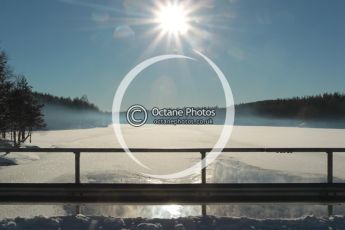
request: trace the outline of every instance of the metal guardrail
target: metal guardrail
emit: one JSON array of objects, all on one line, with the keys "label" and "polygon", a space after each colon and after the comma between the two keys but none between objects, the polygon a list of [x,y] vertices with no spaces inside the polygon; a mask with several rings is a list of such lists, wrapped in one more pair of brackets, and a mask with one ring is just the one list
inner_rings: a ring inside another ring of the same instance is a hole
[{"label": "metal guardrail", "polygon": [[[321,153],[323,152],[327,154],[327,183],[333,183],[333,153],[336,152],[345,153],[345,148],[225,148],[218,151],[225,152],[238,152],[251,153],[264,152],[287,153]],[[115,153],[124,152],[123,148],[0,148],[0,152],[8,153],[19,152],[38,152],[49,153],[53,152],[58,153],[75,153],[75,183],[78,184],[80,183],[80,153]],[[130,148],[131,152],[141,153],[145,153],[150,152],[150,153],[161,152],[190,153],[201,153],[201,159],[205,158],[207,152],[209,152],[213,149],[209,148]],[[206,184],[206,172],[205,167],[202,171],[202,182]]]},{"label": "metal guardrail", "polygon": [[[309,202],[324,203],[345,202],[345,184],[341,183],[333,183],[333,152],[345,153],[345,148],[226,148],[219,151],[223,152],[250,153],[264,152],[289,153],[321,153],[323,152],[327,154],[327,183],[277,183],[265,184],[261,183],[251,184],[245,183],[235,184],[231,183],[223,184],[207,184],[206,177],[206,168],[201,169],[201,184],[89,184],[81,183],[80,178],[80,158],[82,153],[114,153],[125,152],[120,148],[0,148],[0,152],[9,153],[15,152],[74,153],[75,157],[75,179],[74,183],[67,184],[47,183],[43,184],[21,183],[0,183],[0,203],[31,202],[112,202],[120,203],[122,202],[137,203],[167,203],[171,202],[182,203],[195,203],[202,204],[202,214],[206,215],[206,203],[231,202],[229,203],[254,202],[264,203],[267,202]],[[129,151],[138,153],[157,152],[192,153],[201,153],[201,159],[206,158],[206,153],[212,150],[209,148],[172,148],[168,149],[132,148]],[[332,214],[332,205],[328,205],[329,214]]]},{"label": "metal guardrail", "polygon": [[208,204],[231,203],[297,203],[301,202],[308,203],[340,203],[345,201],[345,189],[343,184],[301,183],[260,183],[216,184],[129,184],[125,183],[121,184],[98,184],[84,183],[80,184],[66,183],[57,183],[51,184],[41,183],[37,184],[21,183],[8,183],[0,185],[0,199],[2,203],[66,203],[101,203],[150,204],[168,203],[191,204]]}]

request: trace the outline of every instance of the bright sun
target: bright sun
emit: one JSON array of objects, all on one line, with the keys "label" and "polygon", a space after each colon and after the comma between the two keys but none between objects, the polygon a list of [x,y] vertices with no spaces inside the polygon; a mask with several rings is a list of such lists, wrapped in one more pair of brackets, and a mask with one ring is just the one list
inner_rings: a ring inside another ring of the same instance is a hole
[{"label": "bright sun", "polygon": [[180,34],[182,35],[188,32],[189,26],[188,21],[189,23],[189,20],[187,12],[185,8],[181,5],[174,4],[170,4],[165,6],[161,6],[157,13],[156,14],[156,18],[160,28],[163,32],[176,35]]}]

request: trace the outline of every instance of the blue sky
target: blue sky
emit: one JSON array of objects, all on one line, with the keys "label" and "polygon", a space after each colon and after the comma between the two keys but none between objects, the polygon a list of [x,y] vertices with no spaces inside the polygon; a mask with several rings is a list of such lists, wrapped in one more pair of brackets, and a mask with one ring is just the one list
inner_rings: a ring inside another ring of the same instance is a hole
[{"label": "blue sky", "polygon": [[[177,40],[166,35],[157,40],[160,31],[156,31],[157,24],[147,22],[155,16],[152,12],[157,6],[158,1],[112,0],[97,1],[85,0],[0,0],[0,47],[7,51],[10,57],[10,63],[17,73],[25,74],[35,90],[54,94],[60,96],[80,96],[86,94],[90,100],[105,110],[110,110],[115,90],[126,73],[137,64],[149,57],[162,54],[173,53],[192,55],[191,49],[200,50],[214,61],[223,70],[231,86],[236,103],[283,97],[310,95],[328,92],[344,92],[345,78],[344,66],[345,62],[345,0],[262,0],[258,1],[248,0],[185,0],[180,2],[193,9],[189,14],[191,21],[190,31],[177,37],[181,45],[175,45]],[[138,102],[147,106],[222,105],[224,101],[220,85],[211,70],[203,62],[181,61],[169,61],[150,68],[133,82],[127,92],[124,101],[124,107]]]}]

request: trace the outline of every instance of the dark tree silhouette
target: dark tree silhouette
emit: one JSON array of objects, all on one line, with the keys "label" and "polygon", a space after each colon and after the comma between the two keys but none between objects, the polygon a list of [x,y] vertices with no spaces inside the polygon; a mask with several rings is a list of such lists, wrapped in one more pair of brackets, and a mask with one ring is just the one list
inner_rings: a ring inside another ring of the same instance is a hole
[{"label": "dark tree silhouette", "polygon": [[6,137],[6,131],[9,127],[9,113],[7,104],[8,102],[8,96],[12,85],[10,81],[9,83],[10,73],[9,68],[7,63],[8,61],[7,55],[4,51],[0,51],[0,127],[1,137],[4,138]]},{"label": "dark tree silhouette", "polygon": [[37,129],[44,127],[43,115],[41,112],[42,105],[38,104],[38,103],[33,94],[31,88],[28,84],[24,76],[17,77],[17,79],[13,87],[10,92],[8,103],[10,117],[12,137],[13,143],[18,146],[21,143],[26,141],[28,137],[31,137],[32,130]]},{"label": "dark tree silhouette", "polygon": [[6,134],[10,134],[10,138],[13,142],[13,146],[18,146],[30,137],[30,142],[32,130],[41,128],[45,126],[42,113],[41,112],[42,105],[39,104],[32,90],[24,76],[16,76],[14,81],[9,81],[14,75],[10,69],[7,62],[8,60],[7,55],[2,51],[0,54],[0,129],[2,138],[6,138]]}]

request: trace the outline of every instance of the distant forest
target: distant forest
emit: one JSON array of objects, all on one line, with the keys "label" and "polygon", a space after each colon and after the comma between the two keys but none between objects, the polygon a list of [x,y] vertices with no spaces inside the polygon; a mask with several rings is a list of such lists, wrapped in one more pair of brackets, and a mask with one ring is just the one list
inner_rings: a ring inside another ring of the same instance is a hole
[{"label": "distant forest", "polygon": [[260,116],[270,117],[275,118],[310,119],[345,119],[345,94],[341,93],[327,93],[315,96],[297,97],[286,99],[280,99],[260,101],[249,103],[240,104],[236,106],[236,115],[243,115],[250,114]]},{"label": "distant forest", "polygon": [[59,105],[71,108],[71,109],[86,110],[91,111],[100,112],[100,109],[94,104],[88,101],[88,99],[85,95],[79,98],[78,97],[74,98],[66,97],[60,97],[45,93],[41,93],[35,92],[34,95],[37,100],[42,104],[46,105],[48,104],[55,105]]}]

